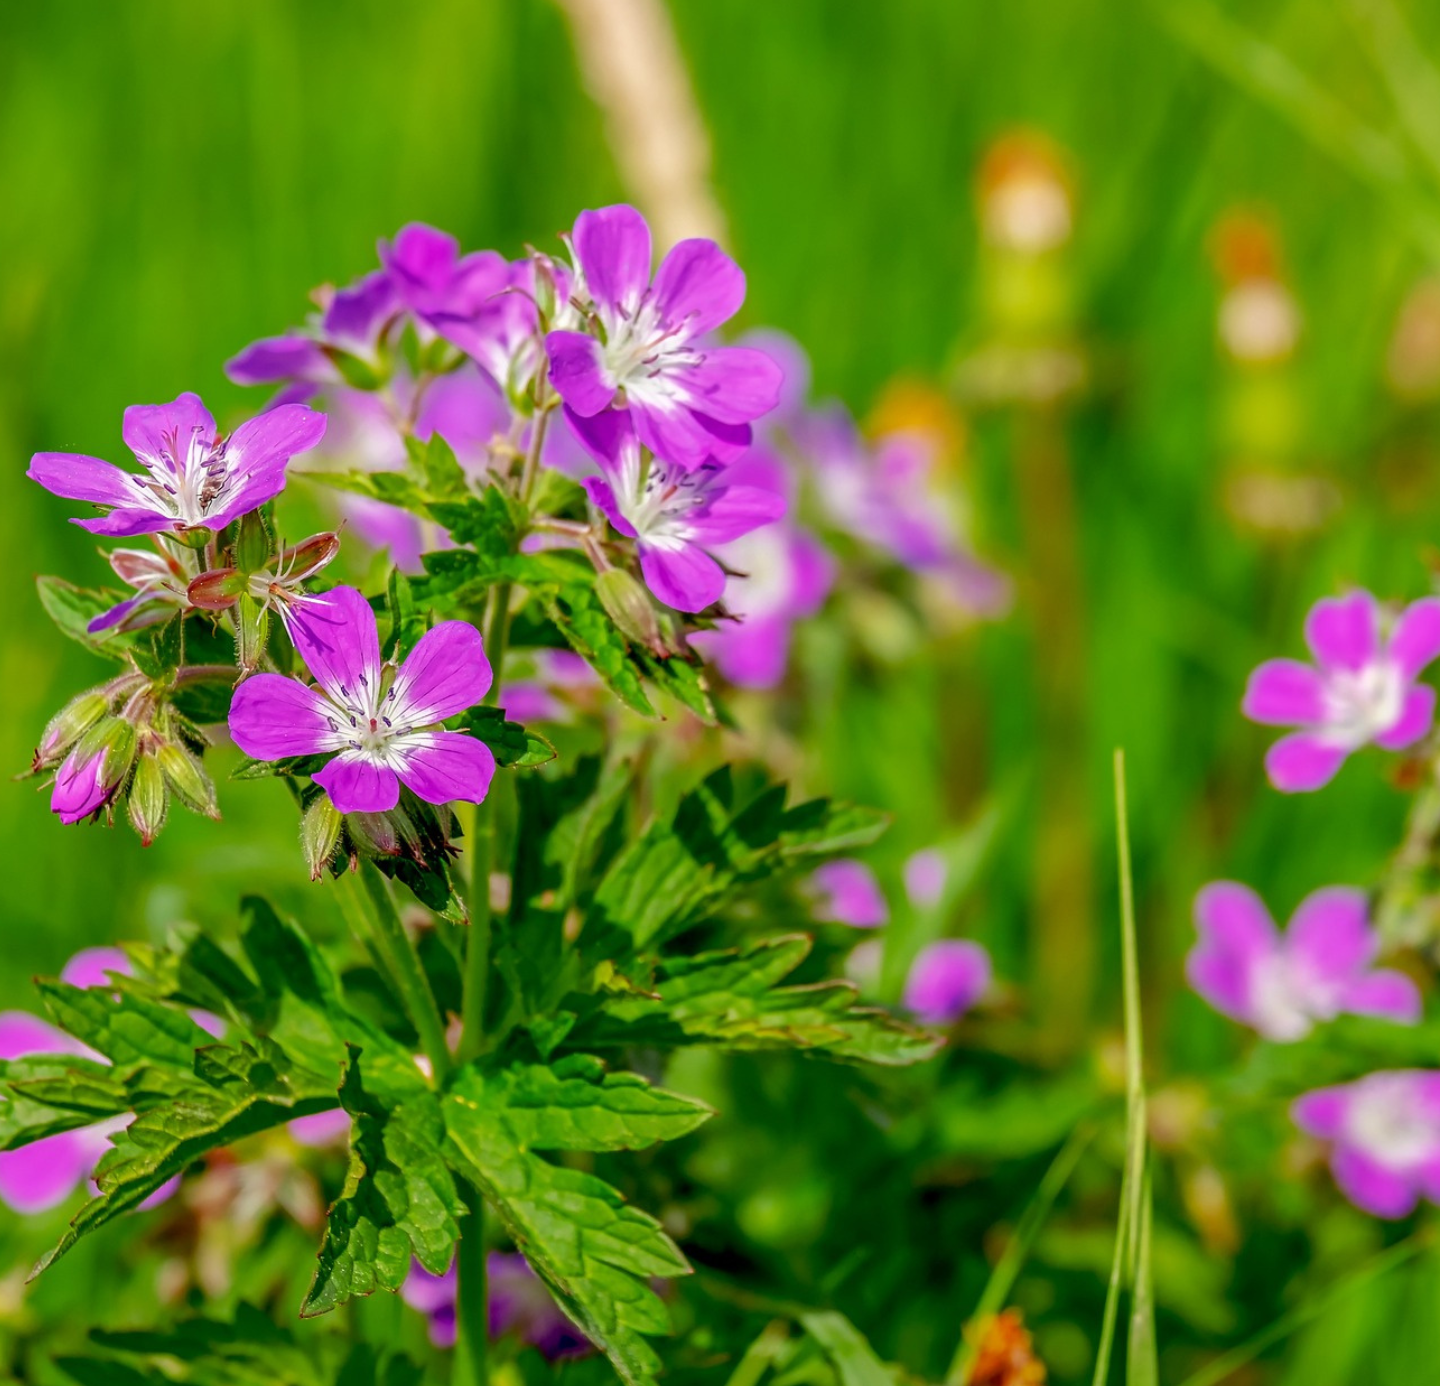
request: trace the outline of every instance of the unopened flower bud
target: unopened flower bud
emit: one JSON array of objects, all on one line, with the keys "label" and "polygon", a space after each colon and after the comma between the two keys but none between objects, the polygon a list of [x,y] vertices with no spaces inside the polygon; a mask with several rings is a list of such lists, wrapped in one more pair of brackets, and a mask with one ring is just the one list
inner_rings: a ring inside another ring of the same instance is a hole
[{"label": "unopened flower bud", "polygon": [[237,628],[237,655],[239,666],[247,672],[256,669],[262,660],[268,636],[269,620],[267,607],[247,593],[239,597]]},{"label": "unopened flower bud", "polygon": [[185,806],[195,812],[214,819],[219,817],[215,787],[199,759],[177,742],[165,742],[153,754],[163,773],[166,783]]},{"label": "unopened flower bud", "polygon": [[236,565],[245,574],[258,573],[269,565],[273,551],[271,538],[261,512],[257,510],[244,514],[239,523],[239,533],[235,548]]},{"label": "unopened flower bud", "polygon": [[169,536],[193,550],[204,550],[214,537],[214,531],[209,527],[199,527],[178,529]]},{"label": "unopened flower bud", "polygon": [[169,798],[165,776],[155,755],[145,754],[140,757],[128,798],[129,818],[145,847],[151,845],[162,829],[167,815]]},{"label": "unopened flower bud", "polygon": [[347,815],[347,825],[352,841],[358,849],[367,855],[392,857],[400,854],[402,842],[398,827],[391,819],[391,813],[358,812]]},{"label": "unopened flower bud", "polygon": [[281,556],[280,569],[281,580],[290,586],[305,581],[317,574],[335,558],[340,548],[339,536],[333,532],[322,532],[306,539],[300,543],[284,550]]},{"label": "unopened flower bud", "polygon": [[326,794],[315,799],[302,817],[301,828],[302,850],[311,874],[312,881],[320,879],[334,855],[339,839],[343,818]]},{"label": "unopened flower bud", "polygon": [[556,315],[558,300],[554,263],[549,256],[536,252],[531,254],[534,271],[534,295],[538,316],[542,326],[548,326]]},{"label": "unopened flower bud", "polygon": [[37,769],[56,762],[107,712],[111,700],[105,691],[97,688],[81,693],[57,713],[46,726],[35,754],[34,762]]},{"label": "unopened flower bud", "polygon": [[209,611],[225,610],[234,605],[246,588],[246,578],[238,569],[230,567],[205,571],[188,583],[187,598],[191,605]]},{"label": "unopened flower bud", "polygon": [[64,824],[73,824],[93,815],[110,804],[129,775],[136,754],[137,736],[134,726],[123,718],[106,716],[93,725],[72,749],[57,771],[50,806]]},{"label": "unopened flower bud", "polygon": [[624,635],[654,652],[661,653],[668,647],[661,632],[654,605],[646,591],[631,574],[621,568],[610,568],[597,576],[595,589],[603,607]]}]

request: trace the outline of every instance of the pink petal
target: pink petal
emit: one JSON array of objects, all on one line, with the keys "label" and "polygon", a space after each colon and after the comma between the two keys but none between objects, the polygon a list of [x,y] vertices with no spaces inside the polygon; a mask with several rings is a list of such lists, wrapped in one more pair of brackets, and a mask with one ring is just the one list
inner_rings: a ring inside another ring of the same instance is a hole
[{"label": "pink petal", "polygon": [[1412,679],[1427,665],[1440,655],[1440,598],[1428,597],[1410,604],[1398,619],[1388,641],[1387,654],[1408,680]]},{"label": "pink petal", "polygon": [[584,418],[596,414],[611,403],[616,393],[616,380],[605,367],[602,348],[596,340],[584,334],[571,331],[555,331],[547,334],[545,342],[549,363],[549,380],[568,407]]},{"label": "pink petal", "polygon": [[495,769],[494,755],[485,743],[469,735],[442,731],[424,734],[423,743],[406,749],[404,766],[399,775],[409,789],[421,799],[434,804],[442,804],[459,800],[474,803],[484,801]]},{"label": "pink petal", "polygon": [[751,348],[721,347],[707,350],[701,363],[678,376],[676,382],[698,410],[723,423],[736,424],[748,422],[772,411],[778,403],[783,385],[781,366],[763,352]]},{"label": "pink petal", "polygon": [[42,452],[34,455],[26,475],[53,494],[64,498],[111,506],[124,506],[135,499],[138,489],[132,479],[136,476],[100,459],[80,454]]},{"label": "pink petal", "polygon": [[248,474],[272,465],[284,463],[297,454],[313,448],[323,439],[326,429],[326,416],[304,405],[288,404],[270,410],[241,424],[225,444],[225,457],[229,469],[236,474]]},{"label": "pink petal", "polygon": [[1340,1085],[1312,1091],[1296,1099],[1291,1108],[1291,1118],[1301,1130],[1320,1139],[1336,1139],[1344,1128],[1353,1094],[1349,1085]]},{"label": "pink petal", "polygon": [[722,626],[716,630],[698,632],[690,637],[690,643],[705,652],[727,681],[739,687],[764,689],[776,687],[785,677],[790,645],[791,622],[779,616],[748,616],[736,626]]},{"label": "pink petal", "polygon": [[1400,715],[1394,725],[1374,738],[1375,744],[1386,750],[1404,750],[1422,740],[1429,731],[1433,723],[1436,704],[1436,690],[1428,685],[1414,685],[1407,690]]},{"label": "pink petal", "polygon": [[1381,969],[1348,983],[1342,994],[1341,1003],[1344,1010],[1354,1014],[1376,1016],[1404,1024],[1417,1024],[1422,1017],[1423,1005],[1420,990],[1411,977],[1399,971]]},{"label": "pink petal", "polygon": [[871,869],[859,860],[841,859],[826,863],[815,870],[811,877],[812,884],[820,893],[816,913],[817,918],[858,928],[874,928],[888,923],[889,913],[887,902]]},{"label": "pink petal", "polygon": [[619,204],[580,213],[574,226],[572,245],[587,288],[597,304],[613,312],[632,313],[649,284],[652,253],[650,232],[643,216],[631,206]]},{"label": "pink petal", "polygon": [[114,509],[107,515],[93,519],[76,519],[71,522],[92,534],[109,537],[130,537],[162,531],[184,529],[184,525],[167,513],[141,506],[127,506]]},{"label": "pink petal", "polygon": [[72,1037],[44,1021],[25,1012],[6,1011],[0,1013],[0,1059],[7,1060],[36,1055],[60,1055],[92,1052]]},{"label": "pink petal", "polygon": [[618,532],[628,537],[635,537],[635,530],[622,513],[611,485],[600,477],[585,477],[580,484],[590,499]]},{"label": "pink petal", "polygon": [[1277,659],[1264,662],[1250,675],[1242,703],[1242,713],[1251,720],[1266,725],[1312,725],[1325,722],[1327,714],[1323,678],[1314,667],[1294,660]]},{"label": "pink petal", "polygon": [[404,661],[392,687],[397,708],[403,708],[404,719],[412,724],[441,721],[480,702],[491,685],[492,675],[480,632],[466,621],[449,621],[440,623],[424,635]]},{"label": "pink petal", "polygon": [[261,761],[316,753],[335,745],[325,705],[316,691],[294,679],[274,674],[258,673],[245,680],[233,694],[228,720],[231,737],[245,754]]},{"label": "pink petal", "polygon": [[111,985],[109,974],[114,973],[127,976],[134,972],[128,956],[120,949],[111,947],[93,947],[78,951],[68,960],[61,972],[61,980],[75,986],[83,988],[104,987]]},{"label": "pink petal", "polygon": [[361,754],[345,752],[333,759],[312,777],[328,794],[335,808],[342,813],[359,812],[385,812],[395,807],[399,799],[400,782],[394,771],[375,764]]},{"label": "pink petal", "polygon": [[1344,748],[1332,745],[1311,732],[1297,732],[1274,743],[1266,755],[1265,764],[1268,777],[1275,788],[1286,793],[1311,791],[1321,788],[1333,778],[1348,755]]},{"label": "pink petal", "polygon": [[20,1214],[36,1214],[56,1206],[70,1197],[89,1173],[94,1164],[89,1147],[79,1132],[67,1131],[50,1136],[12,1151],[0,1152],[0,1200]]},{"label": "pink petal", "polygon": [[351,1117],[342,1108],[293,1119],[287,1123],[287,1130],[298,1143],[308,1146],[324,1146],[348,1139],[351,1126]]},{"label": "pink petal", "polygon": [[[692,469],[711,459],[719,461],[729,460],[746,446],[720,432],[723,427],[669,395],[653,398],[632,387],[626,391],[629,397],[628,410],[640,439],[655,455],[670,463]],[[749,437],[747,428],[745,435],[745,444]]]},{"label": "pink petal", "polygon": [[1378,607],[1374,597],[1368,591],[1356,590],[1343,597],[1323,599],[1315,604],[1306,618],[1305,635],[1307,643],[1317,661],[1325,668],[1357,671],[1379,654]]},{"label": "pink petal", "polygon": [[1303,970],[1303,975],[1328,988],[1333,988],[1364,969],[1377,951],[1379,941],[1369,925],[1368,902],[1364,891],[1345,887],[1328,887],[1313,892],[1297,908],[1287,928],[1284,948]]},{"label": "pink petal", "polygon": [[605,475],[614,482],[625,469],[630,462],[638,473],[639,442],[629,412],[621,409],[607,410],[591,415],[578,414],[567,405],[564,414],[573,436],[601,468]]},{"label": "pink petal", "polygon": [[655,276],[653,296],[664,322],[673,323],[686,318],[689,335],[697,336],[711,331],[730,319],[743,304],[746,290],[745,276],[732,259],[712,240],[697,238],[678,242],[666,255]]},{"label": "pink petal", "polygon": [[992,966],[987,950],[973,941],[947,939],[928,945],[917,956],[907,979],[904,992],[904,1006],[925,1024],[950,1024],[957,1020],[988,991],[992,978]]},{"label": "pink petal", "polygon": [[728,486],[716,492],[713,499],[691,519],[697,538],[707,544],[728,543],[783,517],[787,508],[786,497],[773,491],[747,486]]},{"label": "pink petal", "polygon": [[1387,1168],[1369,1156],[1351,1148],[1341,1147],[1332,1156],[1331,1167],[1337,1184],[1349,1200],[1359,1208],[1376,1216],[1389,1219],[1403,1218],[1413,1211],[1419,1199],[1419,1191],[1413,1178]]},{"label": "pink petal", "polygon": [[171,472],[171,464],[164,459],[168,453],[183,468],[193,440],[197,439],[207,444],[213,442],[216,432],[214,419],[196,394],[187,391],[168,404],[131,406],[125,410],[121,434],[127,447],[147,466]]},{"label": "pink petal", "polygon": [[1199,940],[1186,959],[1187,979],[1194,990],[1221,1013],[1244,1023],[1252,1023],[1251,986],[1255,968],[1274,955],[1280,946],[1279,936],[1265,906],[1256,893],[1239,883],[1221,881],[1205,886],[1196,897],[1194,911]]},{"label": "pink petal", "polygon": [[720,599],[725,585],[725,574],[718,564],[704,551],[692,544],[661,548],[642,540],[638,544],[642,575],[651,592],[663,602],[678,611],[696,613]]},{"label": "pink petal", "polygon": [[380,676],[381,663],[375,614],[359,590],[348,586],[335,588],[318,598],[290,608],[289,628],[294,644],[311,673],[327,692],[343,701],[354,696],[354,690],[374,687]]}]

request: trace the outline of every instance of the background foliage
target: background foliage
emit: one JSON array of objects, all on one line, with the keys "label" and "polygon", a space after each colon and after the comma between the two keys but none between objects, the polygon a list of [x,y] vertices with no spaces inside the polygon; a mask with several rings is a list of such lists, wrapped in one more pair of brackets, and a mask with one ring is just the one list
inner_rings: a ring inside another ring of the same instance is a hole
[{"label": "background foliage", "polygon": [[[1083,636],[1062,746],[1085,792],[1075,821],[1083,936],[1058,945],[1098,953],[1097,987],[1080,1005],[1084,1042],[1046,1044],[1047,1015],[1016,998],[1015,1034],[895,1080],[911,1111],[898,1130],[867,1122],[847,1100],[874,1079],[787,1062],[695,1063],[669,1081],[724,1110],[705,1136],[703,1177],[722,1194],[696,1235],[724,1226],[780,1282],[839,1300],[885,1356],[939,1373],[986,1276],[987,1234],[1022,1206],[1063,1131],[1105,1083],[1119,1004],[1108,753],[1123,742],[1129,757],[1147,1028],[1156,1075],[1207,1074],[1231,1058],[1240,1039],[1182,988],[1194,888],[1222,874],[1251,882],[1281,914],[1315,885],[1376,880],[1405,807],[1373,760],[1350,764],[1327,794],[1283,803],[1261,780],[1262,735],[1237,718],[1244,673],[1269,652],[1294,650],[1304,607],[1348,580],[1397,597],[1421,593],[1436,507],[1435,420],[1386,393],[1381,366],[1400,300],[1427,265],[1432,188],[1395,112],[1394,66],[1361,4],[1326,8],[1269,1],[1228,10],[1315,80],[1323,105],[1286,111],[1259,91],[1269,70],[1212,10],[1025,0],[999,7],[912,0],[880,6],[675,0],[672,10],[714,143],[716,186],[751,287],[743,321],[785,328],[811,351],[817,387],[864,412],[897,374],[938,381],[979,329],[974,171],[991,140],[1016,124],[1040,128],[1064,150],[1077,187],[1074,310],[1096,386],[1058,425],[1075,487],[1082,577],[1073,609]],[[102,570],[60,522],[66,507],[23,480],[24,459],[43,446],[116,455],[122,407],[196,388],[222,419],[252,405],[220,372],[237,348],[298,318],[308,286],[367,269],[376,239],[415,219],[449,228],[468,246],[548,244],[578,209],[623,197],[596,112],[578,82],[562,14],[548,3],[300,4],[97,6],[68,0],[0,15],[0,606],[1,763],[21,768],[49,711],[95,673],[86,653],[56,640],[32,595],[35,571],[95,582]],[[899,864],[999,803],[998,846],[957,918],[1019,989],[1043,971],[1033,910],[1036,832],[1051,783],[1035,752],[1048,711],[1034,672],[1050,631],[1014,483],[1024,430],[1003,416],[972,421],[963,458],[984,545],[1015,573],[1021,598],[1011,619],[890,665],[813,633],[782,726],[800,728],[800,787],[890,808],[896,824],[870,858],[898,896]],[[175,920],[223,912],[262,870],[281,903],[317,909],[276,784],[237,786],[220,826],[181,816],[147,853],[124,832],[61,829],[24,786],[0,794],[5,949],[0,1004],[29,1006],[29,982],[86,944],[158,936]],[[1298,459],[1342,486],[1343,513],[1320,537],[1276,546],[1237,529],[1219,502],[1226,380],[1213,329],[1219,289],[1206,250],[1217,217],[1239,204],[1269,212],[1305,322],[1293,373]],[[1156,1264],[1166,1371],[1178,1380],[1198,1349],[1244,1337],[1375,1246],[1382,1231],[1327,1198],[1316,1208],[1253,1194],[1266,1225],[1235,1259],[1202,1249],[1163,1178]],[[1440,1266],[1429,1260],[1354,1298],[1293,1350],[1288,1380],[1413,1380],[1430,1360]],[[1095,1158],[1020,1295],[1058,1380],[1083,1375],[1100,1309],[1115,1167]],[[0,1317],[88,1304],[113,1243],[98,1238],[22,1304],[17,1274],[0,1281]],[[45,1240],[5,1214],[0,1259],[21,1269]],[[1408,152],[1389,181],[1347,111]],[[1241,1165],[1264,1166],[1260,1120],[1232,1136]],[[116,1324],[149,1293],[139,1275],[112,1291]],[[1440,52],[1440,17],[1414,8],[1419,51]]]}]

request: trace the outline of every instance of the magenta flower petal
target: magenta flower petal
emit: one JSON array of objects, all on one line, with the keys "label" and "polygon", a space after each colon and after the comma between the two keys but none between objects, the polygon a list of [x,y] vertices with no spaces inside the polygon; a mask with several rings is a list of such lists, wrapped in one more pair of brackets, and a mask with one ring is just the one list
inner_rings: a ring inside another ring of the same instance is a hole
[{"label": "magenta flower petal", "polygon": [[1440,598],[1430,597],[1411,603],[1400,616],[1391,632],[1386,651],[1387,655],[1399,668],[1406,679],[1414,679],[1424,667],[1440,656]]},{"label": "magenta flower petal", "polygon": [[287,1123],[287,1129],[292,1138],[302,1145],[318,1147],[339,1143],[348,1139],[351,1127],[351,1116],[342,1109],[331,1110],[293,1119]]},{"label": "magenta flower petal", "polygon": [[1333,778],[1348,755],[1348,751],[1311,732],[1297,732],[1274,743],[1267,753],[1265,760],[1267,774],[1273,786],[1283,792],[1303,792],[1321,788]]},{"label": "magenta flower petal", "polygon": [[21,1058],[35,1054],[59,1055],[90,1051],[71,1036],[42,1020],[25,1012],[8,1011],[0,1013],[0,1059],[7,1060]]},{"label": "magenta flower petal", "polygon": [[1351,1147],[1342,1147],[1332,1156],[1331,1167],[1337,1184],[1349,1200],[1364,1211],[1385,1219],[1398,1219],[1411,1214],[1419,1200],[1419,1190],[1414,1181],[1370,1155]]},{"label": "magenta flower petal", "polygon": [[404,763],[399,772],[400,778],[413,793],[427,802],[441,804],[457,801],[477,803],[484,801],[496,767],[493,753],[485,743],[467,734],[442,731],[416,734],[408,739],[403,751]]},{"label": "magenta flower petal", "polygon": [[69,754],[58,770],[52,791],[50,807],[64,825],[72,825],[98,811],[113,797],[113,788],[106,784],[104,773],[106,754],[102,752],[81,759],[78,748]]},{"label": "magenta flower petal", "polygon": [[1309,1092],[1296,1099],[1291,1108],[1292,1119],[1300,1129],[1320,1139],[1333,1140],[1341,1134],[1349,1109],[1349,1090],[1344,1086],[1335,1086]]},{"label": "magenta flower petal", "polygon": [[168,515],[140,507],[119,507],[102,516],[92,519],[73,519],[72,523],[92,534],[104,537],[134,537],[145,534],[184,528],[183,523]]},{"label": "magenta flower petal", "polygon": [[573,248],[587,288],[597,303],[614,312],[628,316],[633,313],[649,284],[652,255],[651,236],[644,217],[630,205],[619,204],[581,212],[575,223],[572,239]]},{"label": "magenta flower petal", "polygon": [[744,486],[726,486],[716,492],[713,500],[703,510],[704,539],[707,544],[725,543],[739,538],[757,528],[782,518],[787,511],[786,497],[773,491]]},{"label": "magenta flower petal", "polygon": [[127,955],[120,949],[112,947],[93,947],[78,951],[66,963],[61,973],[61,980],[77,987],[86,988],[109,986],[111,982],[109,974],[114,973],[127,976],[134,971]]},{"label": "magenta flower petal", "polygon": [[1375,658],[1379,651],[1378,604],[1369,592],[1358,590],[1339,598],[1321,599],[1308,613],[1305,628],[1305,638],[1317,662],[1324,668],[1357,671]]},{"label": "magenta flower petal", "polygon": [[974,941],[946,939],[929,945],[920,952],[911,968],[904,990],[904,1005],[925,1024],[943,1025],[955,1022],[988,992],[992,978],[992,967],[988,952]]},{"label": "magenta flower petal", "polygon": [[728,681],[738,687],[764,689],[776,687],[785,677],[791,641],[791,623],[781,616],[748,616],[737,626],[699,632],[690,637],[690,643],[704,651]]},{"label": "magenta flower petal", "polygon": [[722,424],[742,424],[772,411],[778,403],[783,385],[783,374],[780,365],[762,351],[740,347],[720,347],[707,350],[703,362],[684,374],[683,387],[694,406]]},{"label": "magenta flower petal", "polygon": [[123,414],[122,437],[127,447],[150,469],[173,472],[175,461],[185,465],[186,458],[208,451],[216,436],[215,421],[198,396],[192,392],[184,392],[173,403],[129,406]]},{"label": "magenta flower petal", "polygon": [[612,486],[600,477],[587,477],[582,480],[581,485],[596,506],[618,532],[628,537],[635,537],[635,529],[621,511]]},{"label": "magenta flower petal", "polygon": [[719,600],[725,588],[725,574],[715,560],[695,545],[686,543],[661,547],[647,543],[642,539],[639,549],[641,571],[647,586],[663,602],[678,611],[697,612]]},{"label": "magenta flower petal", "polygon": [[1407,690],[1400,715],[1393,726],[1375,736],[1375,744],[1384,749],[1396,751],[1407,749],[1424,738],[1433,724],[1436,704],[1436,690],[1429,685],[1417,684]]},{"label": "magenta flower petal", "polygon": [[583,417],[595,415],[608,406],[616,395],[616,382],[606,367],[602,348],[596,340],[581,333],[569,331],[552,331],[546,337],[546,348],[550,362],[549,380],[570,410]]},{"label": "magenta flower petal", "polygon": [[403,707],[407,721],[420,723],[441,721],[479,703],[491,685],[492,673],[479,630],[465,621],[449,621],[440,623],[424,635],[404,661],[394,681],[391,695],[398,706]]},{"label": "magenta flower petal", "polygon": [[1323,723],[1326,714],[1323,677],[1312,666],[1288,659],[1274,659],[1261,664],[1249,677],[1242,704],[1243,715],[1260,724],[1297,726]]},{"label": "magenta flower petal", "polygon": [[326,430],[326,416],[302,404],[286,404],[269,410],[241,424],[225,444],[225,458],[230,470],[244,481],[262,475],[278,472],[283,486],[284,466],[294,456],[315,447],[323,438]]},{"label": "magenta flower petal", "polygon": [[325,312],[322,322],[324,333],[336,344],[352,353],[368,357],[375,351],[378,337],[387,323],[399,311],[400,305],[392,277],[384,271],[375,271],[354,284],[336,292]]},{"label": "magenta flower petal", "polygon": [[1352,980],[1345,985],[1341,998],[1342,1007],[1348,1013],[1373,1016],[1404,1024],[1417,1024],[1423,1016],[1423,1004],[1420,990],[1412,978],[1398,970],[1380,969]]},{"label": "magenta flower petal", "polygon": [[344,745],[343,738],[336,739],[325,704],[317,692],[294,679],[261,672],[245,680],[233,694],[228,719],[231,737],[244,753],[256,759],[269,760],[312,754]]},{"label": "magenta flower petal", "polygon": [[134,481],[136,476],[98,458],[78,454],[46,452],[34,454],[26,476],[57,496],[115,507],[124,506],[135,497]]},{"label": "magenta flower petal", "polygon": [[1256,971],[1279,952],[1279,935],[1261,899],[1249,888],[1234,882],[1215,882],[1202,889],[1196,897],[1194,910],[1199,940],[1186,959],[1186,974],[1191,987],[1219,1012],[1247,1024],[1253,1021],[1253,981]]},{"label": "magenta flower petal", "polygon": [[654,300],[663,317],[669,320],[689,319],[688,326],[693,335],[708,333],[733,317],[743,304],[746,292],[745,276],[732,259],[712,240],[697,238],[680,241],[667,253],[656,274],[653,287]]},{"label": "magenta flower petal", "polygon": [[361,755],[347,751],[337,756],[311,777],[325,790],[337,810],[342,813],[361,812],[383,812],[394,808],[399,800],[400,781],[393,770],[375,763]]},{"label": "magenta flower petal", "polygon": [[11,1151],[0,1152],[0,1200],[18,1213],[30,1216],[60,1205],[71,1196],[90,1172],[95,1160],[82,1132],[68,1131],[56,1134]]},{"label": "magenta flower petal", "polygon": [[812,873],[811,884],[820,896],[816,902],[816,918],[859,928],[873,928],[883,926],[889,919],[888,905],[872,870],[862,862],[852,859],[839,859],[823,864]]},{"label": "magenta flower petal", "polygon": [[1346,887],[1328,887],[1313,892],[1297,908],[1286,929],[1286,949],[1291,958],[1302,968],[1307,980],[1336,986],[1369,965],[1378,947],[1378,939],[1370,929],[1367,898],[1363,891]]},{"label": "magenta flower petal", "polygon": [[631,391],[628,412],[641,442],[658,457],[687,468],[697,467],[709,459],[728,460],[724,453],[735,454],[749,443],[749,430],[745,425],[743,440],[738,445],[728,442],[721,432],[722,425],[697,413],[677,397],[643,398]]},{"label": "magenta flower petal", "polygon": [[368,602],[358,590],[344,585],[290,609],[289,627],[293,642],[310,672],[327,692],[344,700],[360,690],[376,685],[381,665],[376,618]]},{"label": "magenta flower petal", "polygon": [[240,385],[268,384],[291,380],[301,380],[319,383],[340,379],[337,371],[315,340],[296,333],[254,342],[226,363],[225,370],[229,379]]}]

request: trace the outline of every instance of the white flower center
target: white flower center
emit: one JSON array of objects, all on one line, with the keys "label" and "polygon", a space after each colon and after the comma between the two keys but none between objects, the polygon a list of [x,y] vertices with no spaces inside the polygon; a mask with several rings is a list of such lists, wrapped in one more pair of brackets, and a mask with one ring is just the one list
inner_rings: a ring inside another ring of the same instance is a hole
[{"label": "white flower center", "polygon": [[216,446],[206,439],[202,427],[193,427],[182,449],[178,431],[171,430],[164,437],[160,454],[142,458],[146,473],[131,474],[131,480],[141,494],[142,504],[170,515],[189,526],[204,526],[209,510],[225,492],[231,477],[226,463],[224,444]]},{"label": "white flower center", "polygon": [[1349,1106],[1345,1126],[1349,1140],[1377,1162],[1392,1170],[1413,1169],[1430,1159],[1440,1145],[1440,1128],[1433,1116],[1417,1106],[1412,1086],[1403,1075],[1379,1074],[1365,1080]]},{"label": "white flower center", "polygon": [[787,535],[782,526],[767,526],[726,545],[721,552],[727,566],[745,576],[730,578],[726,588],[725,597],[727,608],[738,617],[764,617],[783,610],[791,598],[795,585],[795,574]]},{"label": "white flower center", "polygon": [[1402,715],[1405,693],[1405,683],[1400,669],[1387,659],[1376,659],[1356,671],[1336,670],[1327,674],[1324,695],[1326,715],[1325,739],[1348,750],[1357,749],[1393,727]]},{"label": "white flower center", "polygon": [[1316,1015],[1312,1000],[1293,966],[1283,953],[1276,952],[1257,963],[1250,977],[1249,999],[1256,1029],[1268,1039],[1283,1042],[1296,1041],[1309,1033]]},{"label": "white flower center", "polygon": [[690,513],[703,502],[711,474],[705,467],[692,472],[670,467],[657,458],[643,464],[638,449],[631,449],[622,457],[620,484],[616,489],[617,506],[639,535],[653,542],[682,542],[691,535]]},{"label": "white flower center", "polygon": [[667,324],[661,322],[656,306],[647,299],[643,299],[633,314],[602,312],[607,338],[602,349],[605,367],[617,386],[633,390],[637,385],[642,393],[663,386],[665,376],[677,370],[701,364],[704,354],[692,348],[686,319]]},{"label": "white flower center", "polygon": [[398,771],[404,768],[410,752],[420,743],[419,731],[434,720],[429,709],[413,706],[406,686],[398,678],[389,684],[382,674],[367,672],[360,674],[360,687],[341,686],[336,690],[320,688],[331,737],[325,749],[357,752],[372,763]]}]

